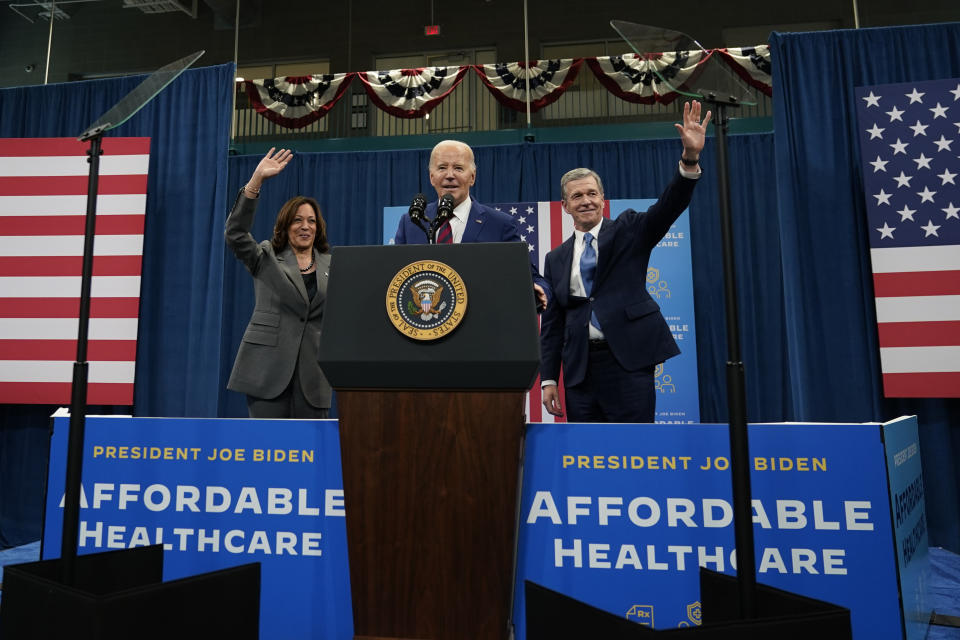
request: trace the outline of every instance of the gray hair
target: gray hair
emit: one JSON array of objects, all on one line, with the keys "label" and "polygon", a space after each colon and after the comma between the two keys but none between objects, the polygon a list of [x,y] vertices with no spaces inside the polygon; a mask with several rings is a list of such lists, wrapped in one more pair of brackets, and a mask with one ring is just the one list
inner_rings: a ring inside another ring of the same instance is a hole
[{"label": "gray hair", "polygon": [[568,182],[585,178],[592,177],[596,180],[597,185],[601,194],[604,193],[604,190],[601,178],[595,171],[587,168],[576,168],[567,172],[562,176],[560,184],[561,188],[561,197],[564,201],[566,198],[565,188]]},{"label": "gray hair", "polygon": [[454,146],[466,151],[469,158],[471,170],[476,171],[476,167],[474,159],[474,155],[471,147],[465,143],[457,140],[447,139],[439,142],[434,146],[431,152],[428,167],[428,169],[432,168],[434,162],[434,158],[439,148],[443,146]]}]

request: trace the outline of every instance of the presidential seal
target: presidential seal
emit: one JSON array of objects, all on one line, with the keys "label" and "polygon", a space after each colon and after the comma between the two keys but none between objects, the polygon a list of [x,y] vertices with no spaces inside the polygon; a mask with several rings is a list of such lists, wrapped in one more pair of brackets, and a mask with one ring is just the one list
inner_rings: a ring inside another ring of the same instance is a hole
[{"label": "presidential seal", "polygon": [[453,331],[461,323],[467,308],[467,293],[465,285],[459,274],[449,266],[440,262],[424,260],[412,263],[399,270],[391,281],[386,294],[386,308],[389,319],[398,331],[416,340],[429,341],[439,339]]}]

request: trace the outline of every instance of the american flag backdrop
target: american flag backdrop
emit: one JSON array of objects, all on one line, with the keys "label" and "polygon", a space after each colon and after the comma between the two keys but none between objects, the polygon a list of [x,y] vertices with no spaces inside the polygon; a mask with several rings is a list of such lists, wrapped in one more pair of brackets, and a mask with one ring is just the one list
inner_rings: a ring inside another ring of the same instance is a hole
[{"label": "american flag backdrop", "polygon": [[[0,403],[33,404],[62,404],[70,401],[73,362],[75,362],[89,164],[86,153],[89,145],[70,138],[0,139]],[[100,164],[88,352],[89,370],[88,403],[132,405],[136,351],[149,149],[150,138],[105,138]]]},{"label": "american flag backdrop", "polygon": [[863,87],[856,90],[863,173],[884,392],[886,397],[960,397],[960,174],[960,80],[953,79]]}]

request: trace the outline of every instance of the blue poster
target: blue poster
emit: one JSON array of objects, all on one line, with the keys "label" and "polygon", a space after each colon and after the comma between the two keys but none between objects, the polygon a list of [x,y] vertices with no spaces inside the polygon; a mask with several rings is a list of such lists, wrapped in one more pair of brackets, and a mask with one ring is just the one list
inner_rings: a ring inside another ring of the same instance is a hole
[{"label": "blue poster", "polygon": [[[79,543],[80,554],[157,543],[164,544],[164,579],[169,580],[256,561],[262,565],[261,636],[264,640],[309,637],[349,640],[353,632],[343,495],[336,421],[87,417]],[[528,579],[658,630],[700,624],[698,566],[733,574],[736,567],[727,425],[622,425],[528,424],[520,514],[517,585]],[[885,425],[886,453],[879,424],[750,424],[756,562],[759,582],[851,608],[854,638],[900,640],[903,627],[897,587],[898,561],[907,613],[923,610],[908,600],[923,583],[916,570],[926,548],[914,418]],[[54,421],[43,540],[43,559],[59,556],[68,420],[60,416]],[[521,588],[515,603],[516,638],[525,639],[524,602]],[[892,494],[888,494],[887,461],[892,460]]]},{"label": "blue poster", "polygon": [[[353,631],[337,421],[87,417],[78,548],[80,554],[159,543],[164,545],[164,581],[253,562],[261,562],[260,636],[263,640],[306,637],[351,638]],[[69,418],[56,417],[52,437],[42,559],[60,556]]]},{"label": "blue poster", "polygon": [[[657,391],[657,423],[696,423],[700,421],[698,375],[689,218],[688,209],[677,220],[652,253],[647,272],[646,282],[647,290],[660,306],[662,313],[681,352],[678,356],[669,359],[655,368],[655,387]],[[655,203],[654,199],[639,200],[610,200],[610,207],[612,219],[628,208],[643,212]]]},{"label": "blue poster", "polygon": [[899,585],[903,605],[906,640],[921,640],[926,637],[931,611],[925,597],[929,580],[929,559],[923,478],[920,454],[918,426],[916,416],[898,418],[883,425],[883,435],[885,444],[887,473],[890,489],[891,514],[893,522]]},{"label": "blue poster", "polygon": [[[531,424],[528,429],[522,498],[517,585],[528,579],[602,609],[659,630],[700,624],[698,566],[733,574],[736,566],[727,425],[585,425]],[[855,639],[900,639],[900,618],[883,452],[878,425],[779,424],[749,426],[757,582],[850,607]],[[520,589],[515,602],[518,638],[524,638],[524,599]]]}]

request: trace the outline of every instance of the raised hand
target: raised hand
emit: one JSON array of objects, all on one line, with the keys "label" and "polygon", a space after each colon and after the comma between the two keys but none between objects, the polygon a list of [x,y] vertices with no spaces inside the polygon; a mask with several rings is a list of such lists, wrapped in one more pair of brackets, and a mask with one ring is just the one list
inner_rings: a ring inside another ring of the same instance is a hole
[{"label": "raised hand", "polygon": [[271,147],[267,153],[258,164],[246,186],[247,192],[254,195],[259,193],[260,188],[264,180],[274,177],[284,169],[293,157],[293,152],[288,149],[281,149],[275,153],[275,148]]},{"label": "raised hand", "polygon": [[293,151],[286,149],[281,149],[275,153],[273,146],[270,149],[255,169],[254,174],[259,174],[262,179],[268,179],[280,173],[287,165],[293,156]]},{"label": "raised hand", "polygon": [[708,110],[701,123],[701,105],[699,101],[693,100],[684,104],[683,123],[674,123],[680,135],[684,150],[683,156],[690,160],[698,160],[700,152],[704,148],[707,127],[712,117],[712,112]]}]

